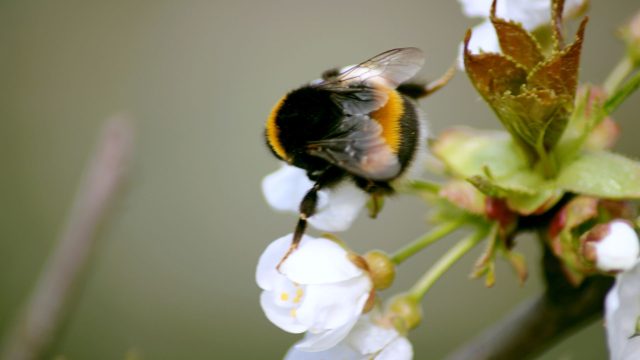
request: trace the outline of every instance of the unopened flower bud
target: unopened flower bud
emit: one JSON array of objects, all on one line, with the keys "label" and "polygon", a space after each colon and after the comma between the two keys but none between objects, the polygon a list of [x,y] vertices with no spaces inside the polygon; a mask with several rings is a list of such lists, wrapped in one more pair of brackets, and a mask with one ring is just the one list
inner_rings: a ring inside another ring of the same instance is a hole
[{"label": "unopened flower bud", "polygon": [[368,268],[370,276],[373,282],[375,289],[382,290],[391,286],[395,278],[395,265],[387,254],[379,250],[373,250],[364,255]]},{"label": "unopened flower bud", "polygon": [[400,327],[399,331],[402,333],[406,332],[418,326],[422,319],[422,309],[419,302],[408,294],[400,294],[389,300],[387,312],[394,320],[395,327]]},{"label": "unopened flower bud", "polygon": [[634,16],[629,23],[626,24],[621,30],[622,37],[627,45],[628,56],[633,64],[640,64],[640,11],[634,15]]},{"label": "unopened flower bud", "polygon": [[595,262],[596,267],[602,271],[611,272],[616,272],[628,270],[637,263],[640,252],[639,240],[637,234],[633,228],[628,222],[621,220],[615,220],[605,224],[599,224],[594,227],[582,237],[583,249],[583,254],[587,260]]}]

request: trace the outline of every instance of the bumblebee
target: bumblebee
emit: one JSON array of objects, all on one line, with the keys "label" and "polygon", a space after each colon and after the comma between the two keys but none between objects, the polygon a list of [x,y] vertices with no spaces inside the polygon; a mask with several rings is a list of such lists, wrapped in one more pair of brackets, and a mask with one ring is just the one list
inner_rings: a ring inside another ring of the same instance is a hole
[{"label": "bumblebee", "polygon": [[268,147],[277,158],[306,171],[308,178],[315,183],[301,201],[299,218],[288,254],[296,248],[306,228],[307,219],[315,214],[318,191],[346,180],[351,180],[361,189],[372,196],[376,205],[380,197],[393,193],[393,182],[407,173],[422,150],[426,151],[426,123],[414,100],[429,94],[429,87],[422,84],[408,82],[421,68],[424,62],[424,56],[421,50],[412,47],[389,50],[359,64],[342,69],[325,71],[321,78],[290,92],[280,99],[273,108],[266,123],[265,136]]}]

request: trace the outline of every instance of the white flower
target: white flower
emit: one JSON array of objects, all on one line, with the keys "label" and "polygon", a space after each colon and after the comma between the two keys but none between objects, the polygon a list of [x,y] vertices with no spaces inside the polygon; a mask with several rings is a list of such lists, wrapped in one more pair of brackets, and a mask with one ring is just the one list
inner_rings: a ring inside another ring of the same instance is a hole
[{"label": "white flower", "polygon": [[618,274],[615,285],[609,292],[606,298],[605,305],[605,314],[607,338],[610,355],[611,360],[625,360],[640,359],[640,336],[635,336],[639,317],[640,317],[640,265],[636,265],[631,270]]},{"label": "white flower", "polygon": [[[531,31],[545,24],[549,24],[551,16],[551,0],[498,0],[496,6],[496,16],[500,18],[515,21],[521,23],[526,30]],[[485,52],[500,52],[500,48],[497,36],[493,27],[489,19],[492,0],[458,0],[461,4],[463,13],[468,17],[477,17],[486,18],[483,22],[472,28],[472,35],[469,45],[469,49],[472,53]],[[578,12],[585,4],[587,0],[566,0],[564,6],[563,17],[569,17]],[[460,48],[459,64],[461,69],[465,67],[462,61],[462,44]]]},{"label": "white flower", "polygon": [[[318,200],[316,214],[309,218],[308,222],[318,230],[327,231],[342,231],[347,230],[365,205],[367,200],[367,195],[350,182],[343,182],[335,187],[328,189],[323,189],[318,192]],[[308,179],[305,170],[284,164],[280,169],[266,176],[262,182],[263,193],[269,205],[276,210],[298,213],[300,203],[307,192],[313,185],[312,181]]]},{"label": "white flower", "polygon": [[601,239],[592,242],[595,251],[596,261],[596,265],[600,270],[607,271],[623,271],[631,269],[637,263],[640,252],[640,246],[638,237],[636,232],[626,221],[615,220],[607,224],[603,224],[604,228],[604,232]]},{"label": "white flower", "polygon": [[281,265],[279,272],[276,267],[290,246],[292,235],[290,234],[272,242],[261,256],[256,270],[256,281],[263,290],[260,300],[263,309],[268,319],[287,332],[296,333],[308,332],[303,342],[297,345],[302,349],[320,351],[330,348],[342,340],[349,332],[361,314],[372,290],[372,283],[366,272],[356,266],[349,260],[347,251],[333,241],[322,238],[314,238],[304,235],[299,246]]},{"label": "white flower", "polygon": [[373,321],[371,315],[363,315],[358,321],[345,339],[332,348],[323,351],[315,352],[306,352],[300,349],[297,344],[292,347],[285,357],[285,360],[331,360],[335,359],[346,360],[362,360],[375,358],[377,360],[410,360],[413,356],[413,351],[411,343],[404,337],[399,334],[395,329],[383,327]]}]

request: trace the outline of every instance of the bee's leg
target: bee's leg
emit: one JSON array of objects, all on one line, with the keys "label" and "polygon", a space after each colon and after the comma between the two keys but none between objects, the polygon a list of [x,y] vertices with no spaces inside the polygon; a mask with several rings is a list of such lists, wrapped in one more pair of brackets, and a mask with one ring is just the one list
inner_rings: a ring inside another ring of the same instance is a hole
[{"label": "bee's leg", "polygon": [[384,199],[385,195],[393,194],[393,190],[388,183],[371,181],[372,180],[366,180],[365,179],[366,183],[359,182],[362,189],[370,195],[370,198],[367,204],[367,207],[369,211],[369,218],[375,219],[381,210],[384,204]]},{"label": "bee's leg", "polygon": [[321,187],[319,180],[305,195],[300,205],[300,212],[299,217],[293,236],[291,245],[276,267],[278,270],[282,264],[297,248],[305,232],[307,224],[307,219],[315,213],[318,195],[317,194]]},{"label": "bee's leg", "polygon": [[441,76],[437,79],[433,81],[427,83],[409,82],[401,84],[397,87],[397,91],[409,97],[414,99],[418,99],[429,96],[439,90],[443,87],[452,79],[456,72],[456,64],[454,64]]},{"label": "bee's leg", "polygon": [[342,170],[335,168],[326,170],[318,177],[318,179],[313,186],[305,195],[300,204],[299,211],[299,217],[293,236],[291,245],[283,257],[278,264],[276,268],[279,269],[281,265],[297,248],[305,232],[307,224],[307,219],[314,215],[316,211],[318,196],[318,191],[326,186],[339,180],[342,173]]},{"label": "bee's leg", "polygon": [[369,212],[369,217],[373,219],[377,218],[377,216],[382,209],[382,208],[384,204],[384,195],[381,193],[377,192],[371,194],[369,201],[367,205]]}]

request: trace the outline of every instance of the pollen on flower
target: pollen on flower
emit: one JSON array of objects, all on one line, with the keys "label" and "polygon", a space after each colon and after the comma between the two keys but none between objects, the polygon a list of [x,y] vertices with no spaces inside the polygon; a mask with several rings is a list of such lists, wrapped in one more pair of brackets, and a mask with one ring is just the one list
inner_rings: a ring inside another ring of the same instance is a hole
[{"label": "pollen on flower", "polygon": [[296,318],[297,316],[297,310],[296,308],[292,308],[290,311],[290,315],[292,318]]},{"label": "pollen on flower", "polygon": [[289,294],[286,292],[282,292],[280,295],[280,297],[281,301],[282,301],[286,302],[289,298]]},{"label": "pollen on flower", "polygon": [[292,301],[297,304],[298,303],[300,302],[304,293],[303,289],[300,287],[299,286],[296,290],[296,294],[293,300]]}]

